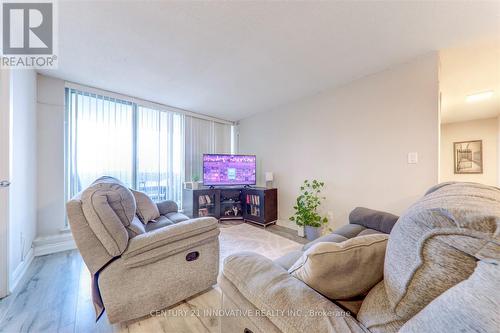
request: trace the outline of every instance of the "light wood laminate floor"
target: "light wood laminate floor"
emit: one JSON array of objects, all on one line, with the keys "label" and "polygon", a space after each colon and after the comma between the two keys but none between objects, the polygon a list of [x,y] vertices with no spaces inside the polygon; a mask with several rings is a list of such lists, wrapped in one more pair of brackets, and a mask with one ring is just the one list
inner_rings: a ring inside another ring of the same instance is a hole
[{"label": "light wood laminate floor", "polygon": [[[44,332],[53,333],[80,332],[84,333],[97,332],[173,332],[219,332],[219,318],[207,314],[207,310],[221,308],[221,290],[216,286],[203,293],[182,302],[163,315],[154,317],[146,317],[120,324],[110,325],[105,315],[96,323],[90,295],[90,275],[78,251],[72,250],[35,258],[18,288],[9,296],[0,301],[0,332]],[[279,226],[271,226],[265,229],[236,222],[226,222],[220,226],[224,229],[239,226],[222,236],[231,240],[221,246],[221,257],[239,251],[231,244],[241,244],[243,251],[248,247],[255,248],[253,241],[259,242],[260,253],[273,259],[293,249],[299,248],[305,241],[296,235],[295,231]],[[233,238],[238,237],[237,229],[243,228],[246,239],[238,240]],[[251,239],[253,232],[259,240]],[[264,238],[262,232],[266,233]],[[225,241],[221,238],[221,243]]]}]

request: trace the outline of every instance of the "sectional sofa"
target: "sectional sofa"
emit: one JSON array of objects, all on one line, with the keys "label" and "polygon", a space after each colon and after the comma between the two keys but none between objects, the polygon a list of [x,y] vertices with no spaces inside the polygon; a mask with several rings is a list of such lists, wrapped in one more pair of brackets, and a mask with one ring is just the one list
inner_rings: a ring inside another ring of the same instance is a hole
[{"label": "sectional sofa", "polygon": [[[268,333],[337,332],[497,332],[500,325],[500,226],[500,189],[473,183],[445,183],[432,188],[403,214],[395,224],[390,223],[391,217],[379,220],[368,229],[362,225],[352,223],[331,235],[306,246],[300,251],[288,254],[274,261],[251,252],[237,253],[226,258],[219,281],[223,294],[223,308],[226,313],[235,313],[221,318],[222,332]],[[341,260],[324,260],[326,255],[340,258],[350,251],[357,260],[350,265]],[[377,260],[372,251],[365,252],[374,245],[383,260]],[[340,264],[344,268],[333,277],[327,274],[337,272]],[[367,281],[374,285],[367,290],[363,289]],[[349,286],[340,290],[336,289],[338,283]],[[388,238],[385,247],[380,250],[384,238]],[[351,295],[347,297],[334,298],[339,294]],[[370,259],[359,265],[364,256]],[[391,235],[372,235],[385,232]]]}]

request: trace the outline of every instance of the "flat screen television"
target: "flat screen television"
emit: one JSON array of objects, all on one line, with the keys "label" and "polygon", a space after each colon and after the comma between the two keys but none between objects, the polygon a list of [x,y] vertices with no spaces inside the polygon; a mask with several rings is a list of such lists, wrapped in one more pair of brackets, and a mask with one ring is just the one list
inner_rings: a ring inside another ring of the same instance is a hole
[{"label": "flat screen television", "polygon": [[241,185],[256,185],[256,155],[240,155],[218,154],[203,154],[203,182],[205,186],[218,186]]}]

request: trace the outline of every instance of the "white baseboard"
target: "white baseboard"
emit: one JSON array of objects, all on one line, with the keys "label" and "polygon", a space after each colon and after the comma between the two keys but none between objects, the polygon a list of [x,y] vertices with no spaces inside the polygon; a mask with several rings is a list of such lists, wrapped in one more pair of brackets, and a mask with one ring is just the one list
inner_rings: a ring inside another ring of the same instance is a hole
[{"label": "white baseboard", "polygon": [[11,278],[11,282],[9,285],[10,292],[12,292],[17,286],[24,276],[34,258],[34,252],[33,248],[30,248],[24,259],[16,268],[13,273]]},{"label": "white baseboard", "polygon": [[40,256],[60,252],[68,250],[76,249],[76,245],[73,238],[71,233],[62,233],[56,235],[43,237],[39,237],[33,241],[34,247],[34,256]]},{"label": "white baseboard", "polygon": [[296,230],[298,229],[296,224],[294,222],[287,220],[278,219],[276,224],[282,226],[286,227],[290,229]]}]

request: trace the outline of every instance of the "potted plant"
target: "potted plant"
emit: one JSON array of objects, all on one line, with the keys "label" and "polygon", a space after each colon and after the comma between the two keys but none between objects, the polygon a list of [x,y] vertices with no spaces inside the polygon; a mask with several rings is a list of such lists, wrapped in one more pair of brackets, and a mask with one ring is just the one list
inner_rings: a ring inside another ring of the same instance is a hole
[{"label": "potted plant", "polygon": [[300,227],[304,227],[305,235],[308,240],[313,240],[317,238],[321,235],[323,225],[329,222],[328,221],[327,217],[323,217],[317,212],[322,200],[326,198],[320,195],[325,183],[315,180],[310,181],[306,179],[300,188],[300,195],[296,198],[296,203],[294,207],[295,214],[289,219],[294,222]]},{"label": "potted plant", "polygon": [[200,178],[199,175],[195,174],[192,178],[192,189],[194,190],[198,189],[199,185]]}]

